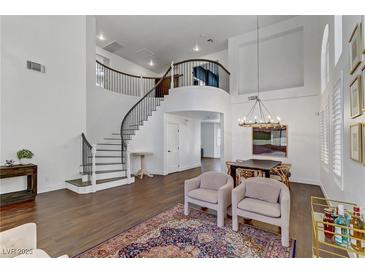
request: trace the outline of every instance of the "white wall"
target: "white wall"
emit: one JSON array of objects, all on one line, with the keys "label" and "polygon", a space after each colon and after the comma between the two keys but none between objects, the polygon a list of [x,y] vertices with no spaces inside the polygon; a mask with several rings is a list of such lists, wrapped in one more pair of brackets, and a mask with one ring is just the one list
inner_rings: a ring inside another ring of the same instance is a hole
[{"label": "white wall", "polygon": [[128,60],[112,53],[107,51],[100,47],[96,46],[96,54],[98,54],[109,59],[110,59],[110,67],[117,70],[127,73],[135,75],[140,75],[149,77],[153,77],[158,76],[157,74],[147,69]]},{"label": "white wall", "polygon": [[[271,159],[278,160],[292,164],[292,181],[297,182],[315,184],[319,184],[320,180],[319,175],[319,118],[316,114],[319,108],[319,96],[308,96],[310,97],[286,98],[278,99],[269,101],[265,101],[265,105],[269,108],[271,112],[283,117],[283,124],[288,125],[288,157],[275,157],[256,155],[252,154],[252,128],[245,128],[240,127],[236,124],[233,125],[232,132],[232,160],[253,158],[258,159]],[[251,101],[250,103],[233,103],[232,110],[232,117],[241,117],[246,116],[252,105]]]},{"label": "white wall", "polygon": [[[166,125],[168,120],[166,113],[171,114],[172,112],[201,111],[224,113],[221,118],[222,124],[222,141],[224,145],[221,152],[224,157],[221,157],[222,165],[223,166],[224,161],[231,158],[231,119],[230,96],[224,91],[216,88],[201,86],[196,86],[192,87],[183,87],[170,90],[169,94],[153,114],[136,133],[129,145],[130,151],[146,151],[153,152],[153,155],[146,156],[146,167],[151,173],[167,175],[167,128],[163,126]],[[133,172],[140,167],[137,159],[132,159]],[[197,141],[198,145],[198,155],[200,160],[200,136]]]},{"label": "white wall", "polygon": [[[260,93],[261,98],[273,115],[283,118],[283,123],[288,125],[288,158],[279,158],[279,160],[293,164],[292,171],[292,181],[315,184],[320,184],[319,167],[319,119],[317,115],[319,108],[320,80],[320,55],[321,37],[319,29],[319,19],[315,16],[298,16],[291,19],[260,29],[260,36],[263,40],[268,39],[272,41],[272,37],[280,38],[301,29],[303,52],[298,55],[304,54],[303,72],[304,86],[269,90]],[[242,90],[242,73],[245,63],[244,56],[239,54],[241,48],[256,39],[256,31],[229,39],[228,46],[229,65],[231,74],[232,114],[232,159],[271,158],[252,154],[252,128],[242,128],[237,125],[237,119],[246,116],[252,106],[252,102],[248,102],[248,96],[257,95],[257,93],[245,93],[250,89]],[[277,74],[275,82],[266,77],[266,87],[271,86],[283,87],[288,83],[286,77],[280,77]],[[266,60],[270,54],[270,48],[265,46],[266,53],[262,55],[260,60],[261,68],[265,70],[265,63],[274,69],[270,60]],[[291,66],[289,58],[281,58],[277,64],[277,68],[286,68]],[[255,66],[251,67],[252,79],[257,75]],[[275,54],[277,47],[273,47],[271,54]],[[293,41],[298,42],[297,37]],[[282,78],[283,82],[279,83]]]},{"label": "white wall", "polygon": [[[301,96],[315,94],[319,94],[318,83],[320,77],[319,73],[318,60],[320,56],[321,37],[319,29],[319,16],[297,16],[287,20],[261,28],[259,32],[262,43],[260,46],[260,84],[264,91],[274,91],[281,90],[287,94],[284,96]],[[229,67],[231,74],[230,84],[231,90],[231,94],[247,94],[257,90],[257,73],[256,50],[254,49],[243,54],[246,47],[256,42],[256,30],[246,34],[233,37],[228,40],[228,49]],[[247,53],[252,54],[249,59]],[[300,83],[304,78],[304,84]],[[278,60],[274,58],[281,56]]]},{"label": "white wall", "polygon": [[215,158],[220,158],[220,147],[218,144],[218,131],[220,127],[220,123],[206,122],[202,122],[201,125],[201,147],[204,151],[204,157]]},{"label": "white wall", "polygon": [[[66,179],[71,179],[79,177],[79,166],[81,161],[80,144],[80,135],[86,128],[85,104],[86,103],[86,16],[3,16],[1,27],[1,46],[2,65],[1,78],[1,164],[7,159],[16,159],[16,151],[23,148],[27,148],[33,151],[35,155],[32,162],[38,165],[38,191],[41,192],[64,188]],[[1,182],[2,193],[22,188],[25,184],[24,178],[15,178]],[[26,69],[27,59],[46,65],[46,73],[40,73]]]},{"label": "white wall", "polygon": [[[344,88],[343,92],[344,96],[344,119],[343,152],[343,177],[342,177],[344,189],[342,190],[336,185],[332,172],[321,163],[321,180],[325,194],[330,198],[358,203],[365,208],[365,166],[350,159],[349,134],[349,128],[351,124],[360,122],[365,123],[365,114],[354,119],[350,119],[350,106],[349,87],[352,80],[358,75],[365,62],[364,54],[362,63],[358,68],[353,75],[349,74],[350,63],[349,61],[348,42],[355,24],[361,22],[361,16],[343,16],[343,24],[342,28],[343,32],[342,45],[343,50],[337,65],[334,64],[334,16],[323,16],[321,22],[321,34],[326,24],[329,24],[330,66],[329,75],[330,81],[321,98],[322,105],[326,104],[329,95],[333,90],[334,86],[340,77],[341,73],[343,73]],[[331,145],[329,150],[331,158]]]},{"label": "white wall", "polygon": [[216,61],[223,65],[227,70],[229,65],[228,58],[228,50],[226,49],[224,50],[207,55],[203,56],[202,56],[199,58],[206,59]]}]

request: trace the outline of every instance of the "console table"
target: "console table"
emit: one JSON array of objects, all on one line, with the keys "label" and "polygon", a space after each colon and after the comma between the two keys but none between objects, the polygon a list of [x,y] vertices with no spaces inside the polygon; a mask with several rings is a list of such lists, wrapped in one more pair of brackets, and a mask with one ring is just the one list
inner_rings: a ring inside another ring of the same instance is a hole
[{"label": "console table", "polygon": [[31,164],[26,165],[15,165],[10,167],[6,166],[0,166],[0,179],[22,176],[27,176],[27,189],[25,190],[17,191],[0,195],[0,206],[3,206],[21,202],[32,200],[34,200],[37,194],[37,165]]},{"label": "console table", "polygon": [[140,176],[140,179],[143,179],[144,174],[145,175],[149,177],[153,177],[153,175],[149,173],[145,167],[145,156],[147,155],[151,155],[154,153],[148,152],[131,152],[132,155],[139,156],[140,158],[141,166],[140,171],[139,169],[135,175],[136,176]]}]

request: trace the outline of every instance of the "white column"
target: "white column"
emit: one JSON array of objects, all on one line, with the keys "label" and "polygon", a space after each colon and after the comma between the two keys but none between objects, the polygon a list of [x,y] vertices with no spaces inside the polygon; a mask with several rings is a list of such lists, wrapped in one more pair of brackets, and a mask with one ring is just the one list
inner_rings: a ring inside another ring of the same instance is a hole
[{"label": "white column", "polygon": [[174,64],[172,60],[171,65],[171,85],[170,89],[173,89],[174,87]]},{"label": "white column", "polygon": [[92,149],[92,171],[91,180],[92,188],[92,192],[96,192],[96,156],[96,144],[93,144]]}]

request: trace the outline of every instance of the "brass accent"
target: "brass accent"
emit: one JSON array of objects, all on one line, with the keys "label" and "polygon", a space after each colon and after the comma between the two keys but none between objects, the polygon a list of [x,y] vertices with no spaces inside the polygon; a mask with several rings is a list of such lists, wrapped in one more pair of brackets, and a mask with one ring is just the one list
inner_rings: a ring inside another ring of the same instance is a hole
[{"label": "brass accent", "polygon": [[[349,228],[349,227],[326,222],[323,221],[323,217],[322,208],[335,208],[338,204],[342,204],[349,208],[358,205],[354,203],[335,200],[312,196],[311,197],[311,206],[312,228],[312,257],[317,258],[323,257],[320,255],[329,254],[335,257],[348,258],[342,254],[346,252],[352,257],[358,257],[365,258],[365,252],[358,251],[351,248],[351,244],[350,240],[353,239],[359,240],[364,242],[365,238],[361,238],[355,237],[350,235],[350,233],[347,235],[333,232],[333,236],[338,235],[347,237],[349,240],[348,246],[341,246],[331,242],[327,242],[324,233],[324,225],[332,226],[335,228],[346,228],[346,229],[360,232],[365,236],[365,229],[361,229]],[[352,214],[352,210],[345,210],[350,214]],[[323,207],[319,210],[318,207]]]}]

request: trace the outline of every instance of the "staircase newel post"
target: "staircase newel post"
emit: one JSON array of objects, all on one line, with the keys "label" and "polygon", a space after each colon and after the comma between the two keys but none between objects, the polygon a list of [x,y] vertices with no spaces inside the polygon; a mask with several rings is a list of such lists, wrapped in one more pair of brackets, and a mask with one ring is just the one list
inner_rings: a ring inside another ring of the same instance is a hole
[{"label": "staircase newel post", "polygon": [[143,85],[143,77],[141,74],[140,79],[140,97],[143,97],[144,96],[143,91],[144,86]]},{"label": "staircase newel post", "polygon": [[132,183],[131,176],[131,169],[130,154],[128,148],[126,150],[126,164],[127,162],[126,174],[128,181],[129,185],[130,184]]},{"label": "staircase newel post", "polygon": [[96,144],[93,144],[92,149],[92,171],[91,180],[92,188],[92,192],[96,192]]},{"label": "staircase newel post", "polygon": [[171,85],[170,89],[173,89],[174,87],[174,63],[172,60],[171,65]]}]

